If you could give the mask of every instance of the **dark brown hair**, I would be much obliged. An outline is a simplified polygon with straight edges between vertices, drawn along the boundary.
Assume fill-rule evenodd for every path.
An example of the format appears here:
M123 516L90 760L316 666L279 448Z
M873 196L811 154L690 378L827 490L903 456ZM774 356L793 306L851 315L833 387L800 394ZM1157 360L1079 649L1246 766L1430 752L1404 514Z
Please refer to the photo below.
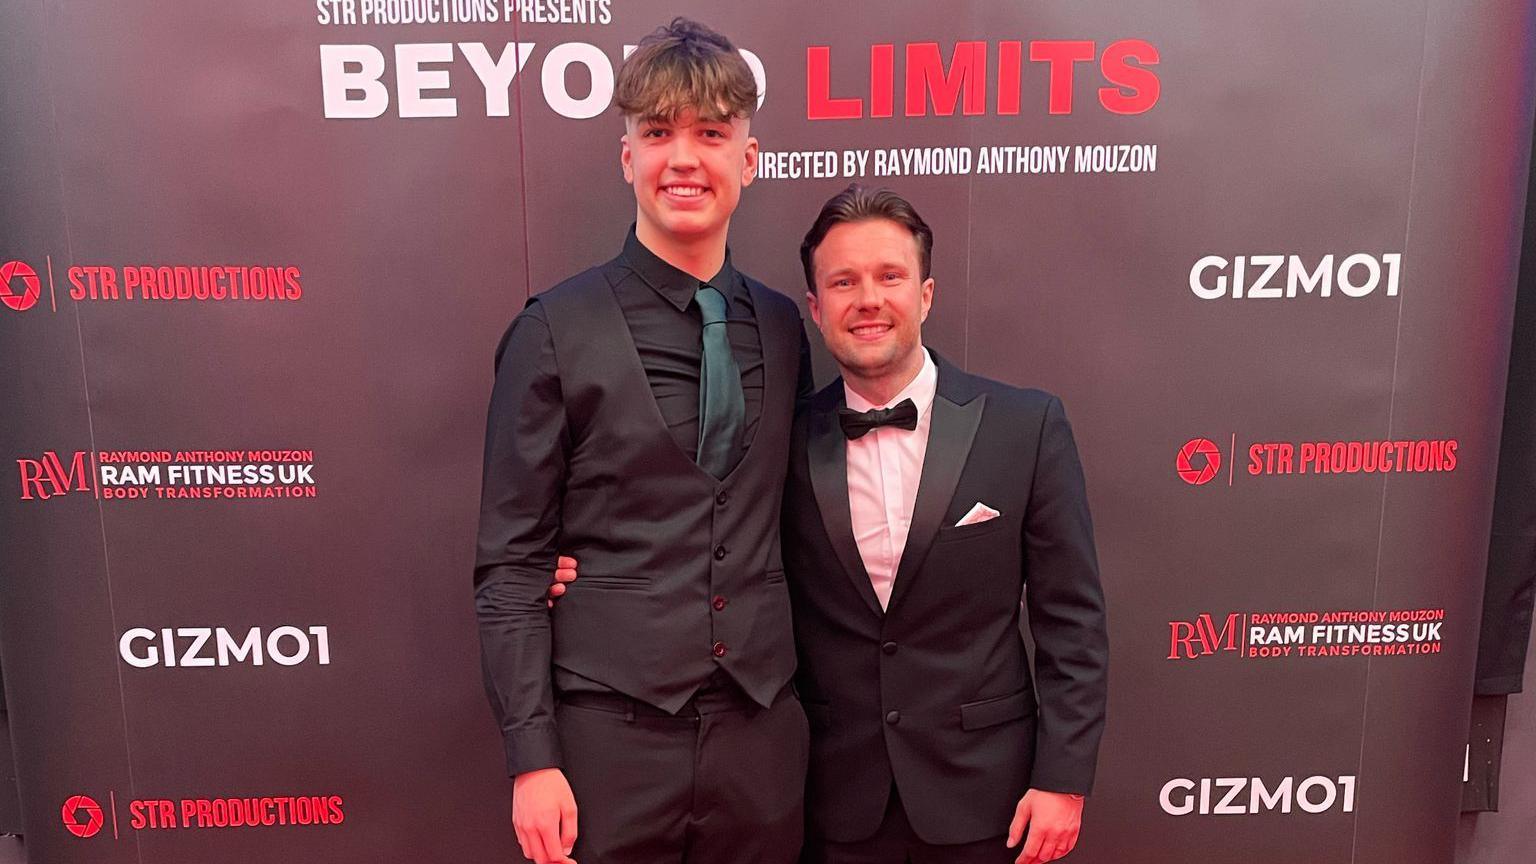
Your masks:
M643 38L621 68L616 79L614 103L627 118L673 121L685 109L694 109L702 120L722 121L737 117L750 118L757 108L757 84L750 68L728 38L699 23L680 16Z
M921 279L926 280L930 276L933 232L909 202L895 193L885 189L872 190L855 182L828 200L802 242L800 254L808 287L812 294L816 292L813 267L813 253L834 226L846 223L878 219L890 220L908 229L918 241Z

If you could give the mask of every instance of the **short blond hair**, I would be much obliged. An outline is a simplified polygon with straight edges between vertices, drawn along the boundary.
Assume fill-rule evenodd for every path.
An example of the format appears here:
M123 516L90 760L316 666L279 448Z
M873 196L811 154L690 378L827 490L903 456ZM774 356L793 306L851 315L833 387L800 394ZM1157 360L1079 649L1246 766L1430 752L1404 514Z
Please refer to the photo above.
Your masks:
M682 111L693 109L702 120L715 121L752 117L757 107L757 85L751 69L727 37L699 23L680 16L642 39L634 52L623 64L616 79L614 103L625 116L645 121L674 121Z

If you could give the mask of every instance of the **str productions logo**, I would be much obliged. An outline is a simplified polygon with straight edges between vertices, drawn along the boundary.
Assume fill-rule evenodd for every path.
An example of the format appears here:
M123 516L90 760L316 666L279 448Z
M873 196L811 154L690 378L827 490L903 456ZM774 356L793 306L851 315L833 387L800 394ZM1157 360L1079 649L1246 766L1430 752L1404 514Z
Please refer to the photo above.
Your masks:
M35 305L40 296L40 281L34 269L24 262L13 260L0 265L0 303L14 311L20 312L25 311Z
M81 302L143 303L148 306L156 301L172 303L288 302L301 300L304 294L300 267L289 265L236 264L212 264L172 265L110 264L71 265L62 270L67 283L58 285L70 300ZM21 313L39 303L43 281L34 267L19 259L0 262L0 305ZM51 256L46 256L46 273L51 305L55 303L54 267Z
M1257 477L1381 474L1425 474L1454 472L1461 460L1460 443L1456 438L1333 440L1259 440L1238 449L1238 435L1233 433L1226 457L1213 439L1197 437L1187 440L1176 452L1175 466L1177 477L1190 486L1206 486L1219 475L1225 465L1228 486L1232 486L1237 475ZM1246 463L1238 458L1245 451L1247 456Z
M134 799L127 804L127 824L133 831L202 830L279 828L289 826L340 826L346 819L342 795L279 795ZM115 793L109 793L109 805L104 809L92 796L74 795L63 804L61 814L64 828L75 837L90 838L103 831L106 815L110 814L113 839L119 834L118 808Z
M1176 470L1179 477L1186 483L1197 486L1206 484L1216 477L1221 465L1221 453L1214 441L1204 438L1194 438L1185 443L1178 452L1176 459Z
M103 826L103 815L101 807L94 799L84 795L77 795L67 799L62 808L62 819L64 827L76 837L89 838L99 833Z

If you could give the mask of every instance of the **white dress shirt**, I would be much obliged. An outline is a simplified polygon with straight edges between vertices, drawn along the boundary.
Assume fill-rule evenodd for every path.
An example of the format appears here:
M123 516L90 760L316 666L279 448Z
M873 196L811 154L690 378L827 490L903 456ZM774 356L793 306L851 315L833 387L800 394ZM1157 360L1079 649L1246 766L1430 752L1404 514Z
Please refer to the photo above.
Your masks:
M931 407L936 394L937 370L931 357L924 348L924 364L914 379L885 405L875 405L844 384L846 407L858 412L888 408L910 398L918 411L918 423L913 431L889 426L876 428L859 438L846 441L847 479L853 533L864 565L882 609L887 608L899 562L908 536L931 426Z

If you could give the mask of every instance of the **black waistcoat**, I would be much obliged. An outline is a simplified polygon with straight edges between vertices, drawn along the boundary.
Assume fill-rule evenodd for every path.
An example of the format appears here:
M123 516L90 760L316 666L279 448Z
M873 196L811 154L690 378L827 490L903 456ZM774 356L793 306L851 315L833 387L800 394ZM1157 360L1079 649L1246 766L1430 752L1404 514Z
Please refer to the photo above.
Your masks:
M538 296L548 320L572 440L557 549L578 559L581 573L553 610L553 664L662 709L675 712L716 669L723 668L757 702L767 705L794 673L795 655L780 544L779 517L799 360L800 318L794 303L748 278L762 343L765 373L762 417L748 450L729 476L718 481L679 448L662 420L605 267L588 271Z

